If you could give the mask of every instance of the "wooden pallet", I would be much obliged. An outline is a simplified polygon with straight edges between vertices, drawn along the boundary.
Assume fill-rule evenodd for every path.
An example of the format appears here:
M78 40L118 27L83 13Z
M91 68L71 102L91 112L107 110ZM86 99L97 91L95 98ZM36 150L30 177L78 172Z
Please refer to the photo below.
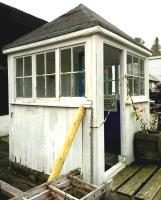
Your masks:
M115 176L113 180L112 189L110 193L110 200L112 199L117 200L160 200L161 198L161 169L159 166L150 164L145 165L141 165L135 163L128 166Z
M23 194L24 193L20 190L16 188L5 182L0 180L0 192L7 196L9 198L15 197Z
M55 180L41 185L33 189L28 191L21 195L11 199L14 200L48 200L52 199L59 200L97 200L104 197L108 193L109 193L110 186L110 182L106 183L101 186L97 186L86 182L81 179L80 179L79 175L76 176L72 174L67 174L69 175L61 176Z

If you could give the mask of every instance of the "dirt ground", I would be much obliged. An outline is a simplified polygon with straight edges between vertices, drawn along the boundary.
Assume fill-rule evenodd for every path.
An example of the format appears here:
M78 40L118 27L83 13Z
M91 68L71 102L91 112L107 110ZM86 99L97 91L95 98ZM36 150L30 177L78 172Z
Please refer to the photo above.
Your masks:
M33 181L28 177L18 173L11 168L9 164L9 149L8 138L2 138L4 139L0 139L0 180L4 181L19 189L23 191L26 191L38 185L38 184Z

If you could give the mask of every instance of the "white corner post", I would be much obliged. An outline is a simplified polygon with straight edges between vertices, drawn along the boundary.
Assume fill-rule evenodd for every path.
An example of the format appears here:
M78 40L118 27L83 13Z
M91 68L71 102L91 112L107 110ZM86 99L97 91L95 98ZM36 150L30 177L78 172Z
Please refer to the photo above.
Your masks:
M102 184L105 178L104 173L104 124L100 125L104 120L104 92L103 65L103 40L101 36L96 34L92 36L92 66L92 76L91 80L92 84L92 88L93 118L93 122L92 126L93 126L92 130L93 138L93 177L93 183L96 184Z
M149 98L149 60L147 57L144 62L145 77L145 95L148 100Z
M125 50L123 50L121 54L120 61L120 113L121 135L121 156L126 157L128 153L127 150L127 141L128 143L127 137L128 137L126 129L126 110L127 92L127 81L126 77L127 71L127 51Z
M144 66L145 74L144 72L145 76L145 87L144 85L145 91L145 96L147 100L149 100L149 60L147 57L144 62ZM146 107L146 111L149 121L150 119L150 106L149 102L148 102Z

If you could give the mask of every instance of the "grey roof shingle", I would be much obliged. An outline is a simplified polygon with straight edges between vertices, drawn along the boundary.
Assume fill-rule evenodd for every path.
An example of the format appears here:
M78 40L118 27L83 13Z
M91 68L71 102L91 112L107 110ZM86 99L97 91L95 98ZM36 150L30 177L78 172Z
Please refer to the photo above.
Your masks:
M91 10L82 4L80 4L75 8L64 14L59 17L51 22L48 23L35 30L4 47L4 49L7 49L27 44L40 41L58 36L73 32L87 28L88 28L99 25L104 28L112 32L141 47L149 51L149 49L135 41L134 39L119 29Z

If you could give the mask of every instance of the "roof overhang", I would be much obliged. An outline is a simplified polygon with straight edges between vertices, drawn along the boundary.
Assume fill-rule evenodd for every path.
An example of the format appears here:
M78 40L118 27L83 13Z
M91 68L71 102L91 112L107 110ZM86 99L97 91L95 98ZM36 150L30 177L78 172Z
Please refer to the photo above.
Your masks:
M161 56L153 56L148 58L150 59L148 60L152 60L161 59Z
M20 46L7 49L4 49L3 52L5 54L9 54L14 53L20 51L26 50L43 46L47 46L46 45L55 43L60 42L78 37L85 36L96 33L101 33L107 36L112 38L117 41L138 51L148 56L150 56L152 55L151 52L129 41L114 33L107 30L108 29L103 28L100 26L95 26L90 28L89 28L74 32L60 36L44 40L28 44L27 44Z

